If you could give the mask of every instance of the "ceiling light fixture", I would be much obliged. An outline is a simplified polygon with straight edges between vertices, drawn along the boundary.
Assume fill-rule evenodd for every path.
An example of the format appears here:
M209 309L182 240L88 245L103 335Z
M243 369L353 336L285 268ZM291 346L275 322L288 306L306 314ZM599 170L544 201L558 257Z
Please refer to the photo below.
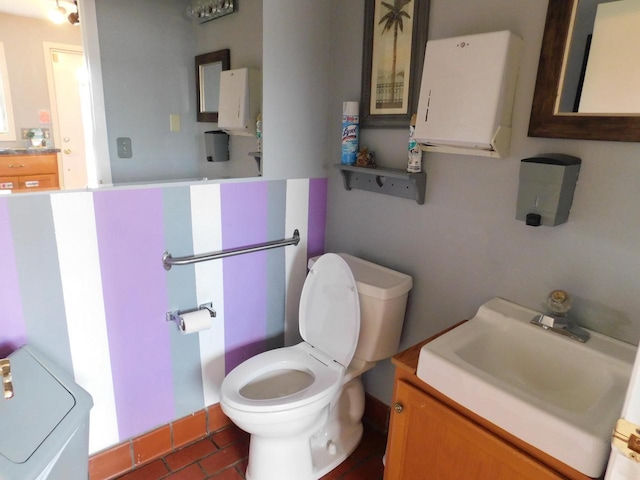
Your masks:
M58 0L56 0L56 8L49 11L48 15L50 20L54 23L58 24L62 24L65 20L67 16L67 12L64 8L59 6Z
M71 12L68 16L67 18L70 24L75 25L79 25L80 20L79 18L79 14L77 0L74 1L75 7L75 12Z

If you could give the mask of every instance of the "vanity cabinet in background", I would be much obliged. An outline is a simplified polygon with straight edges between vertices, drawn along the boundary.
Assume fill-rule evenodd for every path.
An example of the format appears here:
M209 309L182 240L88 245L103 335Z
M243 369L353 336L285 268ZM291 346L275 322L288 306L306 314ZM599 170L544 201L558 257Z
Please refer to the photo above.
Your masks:
M515 437L456 403L418 378L416 372L420 349L429 339L395 356L392 360L396 368L393 404L392 403L384 480L459 480L463 479L484 480L590 480L586 476Z
M59 188L58 162L56 153L44 153L40 154L24 154L0 155L0 190L10 190L13 192L20 192L44 190L54 190Z

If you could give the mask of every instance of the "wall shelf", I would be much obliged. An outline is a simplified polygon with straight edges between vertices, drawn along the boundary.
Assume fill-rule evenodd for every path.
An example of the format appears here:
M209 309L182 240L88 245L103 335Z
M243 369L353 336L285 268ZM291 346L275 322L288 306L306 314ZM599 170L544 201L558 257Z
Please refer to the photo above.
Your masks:
M357 167L357 166L338 164L334 166L342 173L344 186L346 190L357 189L386 194L415 200L420 205L424 204L426 187L426 173L409 173L403 170L398 169Z
M261 151L258 151L254 152L249 152L248 155L252 157L253 157L256 162L258 167L259 175L260 176L262 175L261 164L261 157L262 153Z

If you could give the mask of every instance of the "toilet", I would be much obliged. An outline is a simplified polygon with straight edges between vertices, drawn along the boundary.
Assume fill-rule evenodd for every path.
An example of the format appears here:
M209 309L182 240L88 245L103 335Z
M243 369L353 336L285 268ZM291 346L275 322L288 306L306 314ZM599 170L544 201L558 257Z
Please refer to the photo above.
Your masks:
M303 342L293 346L266 351L247 360L232 370L222 382L220 403L223 411L236 425L251 435L248 465L246 475L247 480L317 480L340 464L359 444L363 432L364 391L360 376L379 360L392 356L398 349L408 293L412 286L412 277L346 254L329 253L309 260L309 272L302 290L299 312L299 328Z

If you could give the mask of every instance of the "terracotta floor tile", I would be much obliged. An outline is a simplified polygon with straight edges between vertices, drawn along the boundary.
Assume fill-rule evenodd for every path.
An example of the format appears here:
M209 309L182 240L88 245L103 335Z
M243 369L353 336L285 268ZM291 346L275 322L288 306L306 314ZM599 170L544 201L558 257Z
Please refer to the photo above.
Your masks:
M226 469L219 473L209 478L208 480L244 480L244 476L239 473L234 467Z
M174 472L211 454L218 449L209 438L205 438L166 456L165 461L170 470Z
M240 440L248 442L250 437L250 435L234 425L232 425L213 434L211 437L216 445L219 447L223 447L230 444Z
M238 442L222 449L203 459L199 463L209 475L216 473L248 456L248 445L243 442Z
M146 465L141 467L119 478L122 480L157 480L166 476L170 472L162 461L163 460L156 460Z
M89 476L90 480L103 480L112 478L116 475L122 474L127 472L132 469L133 463L131 449L131 443L127 442L116 446L92 456L89 461Z
M205 410L201 410L189 416L180 419L173 422L172 426L173 440L173 448L178 448L203 438L207 435L207 416Z
M134 465L138 465L143 464L168 453L172 450L171 441L171 430L169 424L163 427L150 432L133 440Z
M232 424L231 420L223 413L219 404L217 404L212 406L208 407L207 411L208 419L208 424L207 426L209 434L217 431Z
M197 464L192 464L187 467L164 478L163 480L204 480L206 477L206 475L200 466L196 463Z

